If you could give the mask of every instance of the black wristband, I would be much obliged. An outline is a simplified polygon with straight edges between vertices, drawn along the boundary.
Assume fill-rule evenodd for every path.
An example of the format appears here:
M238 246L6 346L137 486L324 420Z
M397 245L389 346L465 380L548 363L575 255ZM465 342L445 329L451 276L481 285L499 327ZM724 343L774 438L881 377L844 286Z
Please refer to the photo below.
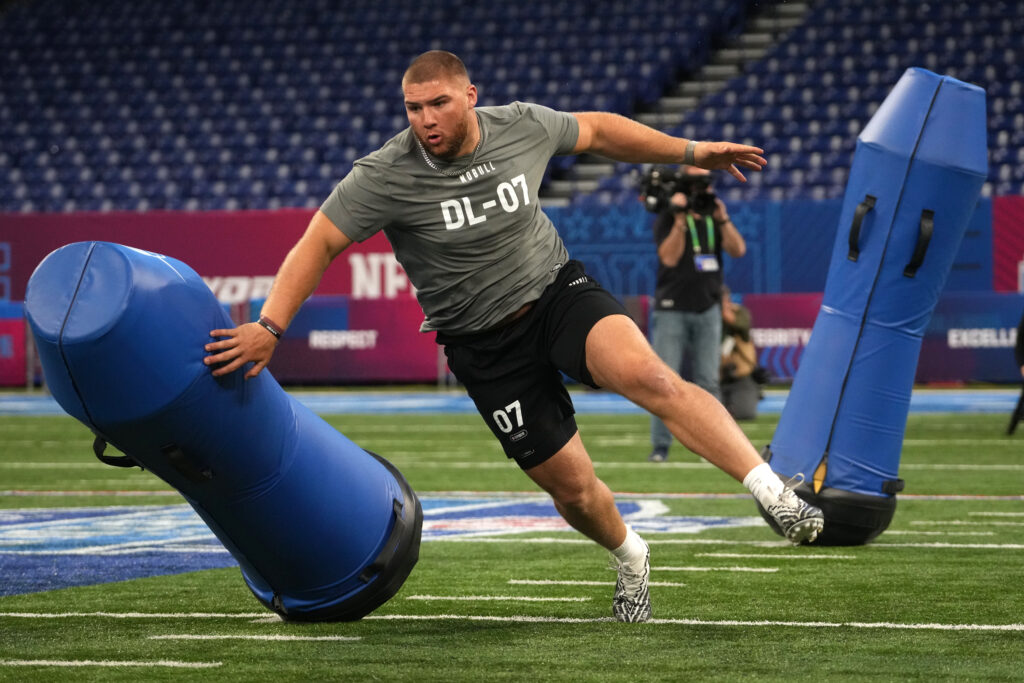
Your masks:
M280 340L284 331L277 328L271 321L262 315L257 321L257 323L268 331L278 340Z

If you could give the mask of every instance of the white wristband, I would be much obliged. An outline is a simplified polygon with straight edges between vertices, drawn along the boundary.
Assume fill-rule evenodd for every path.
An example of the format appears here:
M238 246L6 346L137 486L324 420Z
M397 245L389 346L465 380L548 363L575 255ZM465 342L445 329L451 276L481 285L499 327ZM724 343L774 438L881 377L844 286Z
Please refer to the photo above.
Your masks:
M695 165L694 151L698 142L694 140L690 140L686 146L682 163L691 166Z

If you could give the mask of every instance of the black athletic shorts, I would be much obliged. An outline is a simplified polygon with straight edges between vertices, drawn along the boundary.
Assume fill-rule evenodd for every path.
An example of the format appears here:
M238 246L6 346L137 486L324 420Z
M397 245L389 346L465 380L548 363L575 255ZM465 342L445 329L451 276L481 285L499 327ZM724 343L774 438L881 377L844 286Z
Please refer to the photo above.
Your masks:
M466 389L508 456L525 469L541 464L561 449L577 431L571 399L563 384L561 372L592 387L598 388L586 367L585 344L587 334L600 319L615 314L627 314L622 305L587 274L579 261L569 261L526 314L506 325L482 332L466 335L437 334L437 343L444 345L449 367Z

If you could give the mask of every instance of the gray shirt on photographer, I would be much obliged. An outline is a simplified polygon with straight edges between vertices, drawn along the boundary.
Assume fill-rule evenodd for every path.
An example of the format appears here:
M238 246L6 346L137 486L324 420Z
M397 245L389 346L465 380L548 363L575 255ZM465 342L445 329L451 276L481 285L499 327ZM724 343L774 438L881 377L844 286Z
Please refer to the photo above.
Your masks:
M574 116L532 104L516 102L506 106L476 108L482 138L476 153L447 162L426 155L409 128L395 136L375 152L359 160L323 203L321 210L348 238L361 242L383 229L414 288L425 318L420 331L442 330L453 335L484 331L539 296L569 257L550 219L541 211L537 193L549 160L553 155L570 153L578 138L578 124Z

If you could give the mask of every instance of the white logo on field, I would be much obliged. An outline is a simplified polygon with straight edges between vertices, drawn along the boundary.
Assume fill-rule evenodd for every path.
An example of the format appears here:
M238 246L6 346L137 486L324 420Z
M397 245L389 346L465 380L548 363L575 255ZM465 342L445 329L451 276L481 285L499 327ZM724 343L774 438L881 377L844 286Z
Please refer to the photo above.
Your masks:
M134 506L91 508L12 510L0 511L0 554L29 555L76 555L109 556L154 553L228 553L224 547L189 505ZM458 498L425 496L421 498L424 516L422 540L462 537L500 536L534 532L573 531L555 509L549 498L512 498L504 497ZM699 533L710 529L762 526L764 521L759 517L673 516L663 501L653 499L617 502L624 520L640 533Z

